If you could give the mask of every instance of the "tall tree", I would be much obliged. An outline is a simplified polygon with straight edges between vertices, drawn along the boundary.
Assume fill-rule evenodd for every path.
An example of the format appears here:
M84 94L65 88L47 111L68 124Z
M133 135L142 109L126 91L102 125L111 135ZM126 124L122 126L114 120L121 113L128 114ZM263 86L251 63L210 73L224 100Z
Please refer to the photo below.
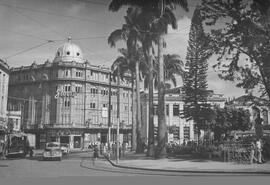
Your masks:
M203 7L202 11L205 22L211 30L211 37L214 54L219 56L217 62L214 66L215 68L220 70L219 78L235 82L237 87L241 87L249 91L259 88L262 95L266 95L269 99L270 95L270 65L269 61L270 55L270 0L256 0L252 1L240 0L225 1L213 0L203 0Z
M184 102L185 103L184 108L184 117L187 119L193 119L193 120L198 131L206 128L206 124L205 120L206 118L204 112L208 110L210 105L207 105L207 98L208 94L207 87L207 73L208 65L207 60L210 56L210 52L208 44L209 44L208 38L204 31L202 24L202 20L199 7L197 7L194 12L192 19L189 37L186 60L186 68L187 72L185 73L184 82L184 91L185 95Z
M177 25L177 21L172 11L175 7L175 5L180 5L187 11L187 0L177 0L179 1L171 0L167 0L163 1L165 5L163 13L161 14L159 1L130 0L126 0L122 1L112 0L109 6L109 10L118 11L121 7L126 5L130 6L137 7L141 10L141 14L140 18L137 23L140 24L141 31L143 34L141 41L143 50L145 55L145 59L149 67L149 130L152 131L148 139L149 139L151 143L149 147L153 145L153 135L154 130L153 117L153 64L153 42L160 43L165 42L158 37L158 36L167 32L167 28L170 23L174 29ZM166 122L160 122L159 127L159 148L157 156L159 156L165 152L165 140L166 126ZM165 113L165 106L161 112ZM164 104L164 95L163 100L162 104Z
M125 24L123 24L122 28L116 30L111 33L108 39L108 43L112 46L110 47L115 47L116 42L122 40L126 41L128 56L128 62L130 65L134 65L135 70L136 86L136 122L137 120L136 129L136 136L137 140L136 145L136 152L139 153L143 152L143 144L141 130L141 115L140 94L140 84L139 73L140 67L139 69L141 58L142 58L138 48L140 39L142 37L141 34L139 25L137 24L138 20L138 15L140 12L135 8L128 8L127 13L125 17Z
M164 65L164 73L165 85L168 90L171 86L171 84L175 86L177 85L177 83L176 76L180 76L183 77L184 73L184 68L183 70L184 65L179 55L173 54L167 54L162 57L164 61L163 63ZM157 56L154 61L153 80L154 89L158 89L158 85L159 81L158 78L159 68L159 64L157 58ZM150 147L150 143L153 142L154 144L154 134L150 128L149 129L149 137L148 144L149 142L148 155L151 156L152 156L154 151L152 150L155 149ZM149 73L144 73L144 88L146 88L146 90L149 86ZM152 138L153 140L149 139ZM152 128L153 130L155 129L153 128Z
M132 150L135 150L136 148L136 139L137 141L136 134L136 125L134 119L134 114L136 109L134 107L135 103L133 102L135 101L134 96L135 89L134 88L134 82L135 70L135 66L129 63L128 54L127 49L123 48L119 49L119 51L121 54L121 56L117 57L117 59L113 62L112 67L112 69L115 69L112 72L114 80L115 82L115 79L118 74L118 67L121 78L121 80L124 80L124 76L128 73L132 74L130 79L125 79L130 81L132 85L132 125Z

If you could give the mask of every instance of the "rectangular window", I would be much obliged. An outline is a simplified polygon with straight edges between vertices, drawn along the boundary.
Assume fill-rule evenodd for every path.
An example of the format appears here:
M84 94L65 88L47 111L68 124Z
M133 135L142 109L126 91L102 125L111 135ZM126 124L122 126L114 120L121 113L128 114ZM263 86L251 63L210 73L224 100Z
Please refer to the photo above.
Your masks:
M71 91L71 85L65 85L65 91Z
M69 71L67 69L65 72L65 76L69 76Z
M90 108L94 108L93 109L96 107L95 104L96 103L90 103Z
M184 139L188 139L189 141L190 137L190 127L188 126L184 126Z
M173 116L179 116L179 105L175 104L174 106L173 104Z
M65 108L66 107L70 107L70 101L68 100L67 99L64 103Z
M154 105L153 108L154 109L153 112L154 115L158 115L158 106L156 105Z
M167 104L166 107L166 115L169 116L169 104Z

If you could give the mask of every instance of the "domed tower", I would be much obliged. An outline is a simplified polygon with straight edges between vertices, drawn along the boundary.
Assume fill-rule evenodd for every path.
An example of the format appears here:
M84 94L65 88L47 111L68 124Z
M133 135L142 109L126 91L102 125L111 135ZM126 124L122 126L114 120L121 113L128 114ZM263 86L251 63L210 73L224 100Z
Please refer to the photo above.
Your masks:
M53 62L70 62L74 61L79 63L83 63L85 62L83 56L82 51L79 46L71 42L71 37L69 37L68 40L69 41L63 44L63 45L58 48Z

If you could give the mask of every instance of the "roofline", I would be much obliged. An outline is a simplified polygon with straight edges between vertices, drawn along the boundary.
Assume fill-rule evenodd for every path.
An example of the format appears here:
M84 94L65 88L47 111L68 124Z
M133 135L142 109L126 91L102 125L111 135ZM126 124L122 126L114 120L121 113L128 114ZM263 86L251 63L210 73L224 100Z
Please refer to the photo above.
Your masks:
M0 69L2 69L4 71L9 74L10 72L8 64L4 61L0 59Z

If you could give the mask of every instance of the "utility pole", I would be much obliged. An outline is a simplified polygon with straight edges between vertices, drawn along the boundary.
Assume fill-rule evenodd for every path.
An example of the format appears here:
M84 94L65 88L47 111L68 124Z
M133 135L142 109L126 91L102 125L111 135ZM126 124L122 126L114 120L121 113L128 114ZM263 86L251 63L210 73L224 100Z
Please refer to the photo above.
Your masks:
M86 97L87 81L87 63L86 61L84 65L85 65L84 83L84 126L86 126ZM82 135L83 138L82 139L83 142L81 143L83 144L82 149L84 149L85 141L84 142L85 136L85 132L83 132Z
M117 141L116 150L117 148L116 155L116 162L118 165L119 161L119 133L120 117L120 74L119 67L118 65L117 72L117 86L118 90L117 97Z
M109 98L108 113L108 146L109 152L111 148L110 144L111 138L111 71L109 74Z

